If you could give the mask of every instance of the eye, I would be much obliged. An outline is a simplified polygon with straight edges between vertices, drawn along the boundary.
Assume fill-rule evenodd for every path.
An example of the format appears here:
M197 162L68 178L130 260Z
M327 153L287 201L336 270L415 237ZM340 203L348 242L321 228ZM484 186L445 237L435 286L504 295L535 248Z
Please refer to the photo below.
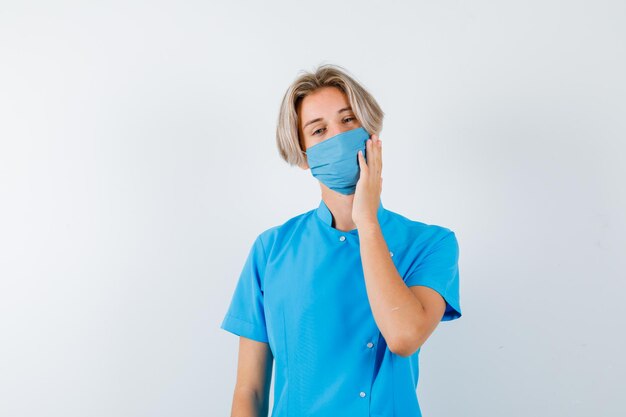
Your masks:
M356 119L353 117L346 117L348 118L344 119L344 123L347 123Z
M322 130L324 128L319 128L321 129L318 129L311 134L316 135L317 133L315 132L318 132Z

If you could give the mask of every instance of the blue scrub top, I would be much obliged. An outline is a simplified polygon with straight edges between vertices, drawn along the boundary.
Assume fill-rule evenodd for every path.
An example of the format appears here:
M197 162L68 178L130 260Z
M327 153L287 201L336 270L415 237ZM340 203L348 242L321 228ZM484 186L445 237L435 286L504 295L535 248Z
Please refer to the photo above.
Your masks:
M374 320L367 295L360 254L358 229L343 232L332 227L332 214L322 199L319 207L294 217L259 234L253 244L235 288L230 305L220 327L234 334L269 344L275 360L274 401L271 417L341 417L421 417L416 391L419 372L418 361L419 349L411 356L403 357L390 351ZM436 290L445 299L446 307L442 322L461 318L459 296L458 243L454 232L444 227L414 221L384 208L380 200L377 216L394 264L407 286L422 285Z

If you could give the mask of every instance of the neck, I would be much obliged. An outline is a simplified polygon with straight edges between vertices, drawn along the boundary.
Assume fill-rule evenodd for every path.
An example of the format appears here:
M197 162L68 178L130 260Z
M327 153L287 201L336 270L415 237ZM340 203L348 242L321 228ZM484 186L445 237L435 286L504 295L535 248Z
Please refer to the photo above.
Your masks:
M354 194L349 195L345 195L332 190L320 183L321 185L321 192L322 198L332 214L332 227L341 231L350 231L357 228L352 219L352 213Z

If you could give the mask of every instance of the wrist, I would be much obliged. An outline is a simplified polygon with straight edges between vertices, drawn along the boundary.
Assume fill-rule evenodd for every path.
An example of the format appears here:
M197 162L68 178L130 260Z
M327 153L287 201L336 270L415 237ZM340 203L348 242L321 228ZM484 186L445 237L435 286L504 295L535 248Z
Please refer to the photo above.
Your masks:
M356 223L357 229L359 233L364 232L371 232L380 230L380 225L377 218L371 218L373 219L368 219L360 221L361 222Z

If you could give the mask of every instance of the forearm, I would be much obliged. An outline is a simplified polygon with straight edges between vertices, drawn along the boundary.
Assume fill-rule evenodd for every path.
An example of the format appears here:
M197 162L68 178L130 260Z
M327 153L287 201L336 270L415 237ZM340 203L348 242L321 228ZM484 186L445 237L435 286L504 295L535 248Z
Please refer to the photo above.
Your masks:
M231 413L231 417L267 417L269 404L267 396L260 394L254 390L241 387L236 387L234 391L232 407Z
M390 253L378 222L372 221L358 227L362 263L368 297L373 315L376 323L391 350L401 351L406 340L413 340L420 330L420 326L425 322L424 308L418 299L405 284L392 261Z

